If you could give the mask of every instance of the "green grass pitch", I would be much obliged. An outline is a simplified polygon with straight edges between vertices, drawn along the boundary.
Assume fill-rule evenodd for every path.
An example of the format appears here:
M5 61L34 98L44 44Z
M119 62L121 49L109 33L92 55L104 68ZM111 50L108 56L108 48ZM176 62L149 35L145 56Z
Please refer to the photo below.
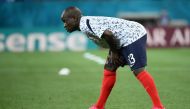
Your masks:
M84 52L72 52L64 51L66 52L52 53L47 52L41 53L37 52L33 53L0 53L0 109L88 109L89 106L96 102L100 91L103 67L103 65L99 65L92 61L88 60L83 57ZM147 68L154 78L162 101L166 107L166 109L190 109L190 48L182 48L180 49L148 49L148 64ZM148 97L143 88L131 72L130 73L129 67L119 68L117 75L117 81L107 102L106 109L151 109L151 102ZM65 66L71 70L71 74L67 76L62 76L58 75L58 71ZM89 52L105 58L107 54L107 50L94 50Z

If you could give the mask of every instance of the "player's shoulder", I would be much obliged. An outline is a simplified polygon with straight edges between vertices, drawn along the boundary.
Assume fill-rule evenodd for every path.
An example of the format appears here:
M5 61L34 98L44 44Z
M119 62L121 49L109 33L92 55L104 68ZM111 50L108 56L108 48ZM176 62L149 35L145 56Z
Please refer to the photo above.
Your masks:
M107 20L105 19L110 20L125 20L123 19L122 19L114 17L100 16L83 16L82 19L91 19L95 20L98 19L96 20L101 19Z

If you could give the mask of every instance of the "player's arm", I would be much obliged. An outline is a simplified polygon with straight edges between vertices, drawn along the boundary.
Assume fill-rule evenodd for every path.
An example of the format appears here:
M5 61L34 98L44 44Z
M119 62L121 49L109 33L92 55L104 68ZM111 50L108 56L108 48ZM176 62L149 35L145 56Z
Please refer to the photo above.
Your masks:
M113 33L111 31L108 30L104 31L104 32L102 36L103 39L105 39L109 46L111 53L111 58L114 63L114 64L119 65L123 65L123 59L122 61L120 57L119 50L117 48L118 43L116 39L114 37Z
M116 40L115 41L114 36L112 32L108 30L105 30L102 36L101 37L106 40L106 41L108 44L111 51L111 52L116 53L118 52L117 46L118 44Z

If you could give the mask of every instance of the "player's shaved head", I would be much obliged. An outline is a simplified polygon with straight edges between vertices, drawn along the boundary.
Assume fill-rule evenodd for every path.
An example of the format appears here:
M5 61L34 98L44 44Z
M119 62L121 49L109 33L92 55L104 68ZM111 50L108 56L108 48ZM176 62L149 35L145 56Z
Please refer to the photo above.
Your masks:
M67 8L63 11L61 18L62 16L62 18L65 17L72 17L76 18L77 17L81 17L82 15L80 9L76 7L72 6Z
M80 20L82 16L80 9L76 7L72 6L67 8L62 12L61 18L62 22L63 20L64 26L68 32L73 32L71 31L79 30L79 26Z

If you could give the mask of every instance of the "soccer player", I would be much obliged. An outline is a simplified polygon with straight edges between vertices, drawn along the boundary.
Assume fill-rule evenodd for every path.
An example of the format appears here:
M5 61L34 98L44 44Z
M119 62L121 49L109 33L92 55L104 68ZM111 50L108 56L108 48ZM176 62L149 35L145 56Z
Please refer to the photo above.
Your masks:
M165 109L159 98L158 92L155 85L154 80L147 70L145 70L145 66L147 65L146 48L147 33L144 27L140 24L136 22L113 17L93 16L82 16L80 9L76 7L67 7L63 12L61 16L65 28L68 32L72 32L78 30L85 33L88 37L88 38L92 40L99 45L104 44L101 42L105 41L109 47L109 51L108 55L107 60L104 66L104 75L100 94L99 98L95 104L88 109L104 109L107 100L116 80L116 71L120 66L129 65L132 71L136 77L144 87L146 91L149 95L153 104L152 109Z

